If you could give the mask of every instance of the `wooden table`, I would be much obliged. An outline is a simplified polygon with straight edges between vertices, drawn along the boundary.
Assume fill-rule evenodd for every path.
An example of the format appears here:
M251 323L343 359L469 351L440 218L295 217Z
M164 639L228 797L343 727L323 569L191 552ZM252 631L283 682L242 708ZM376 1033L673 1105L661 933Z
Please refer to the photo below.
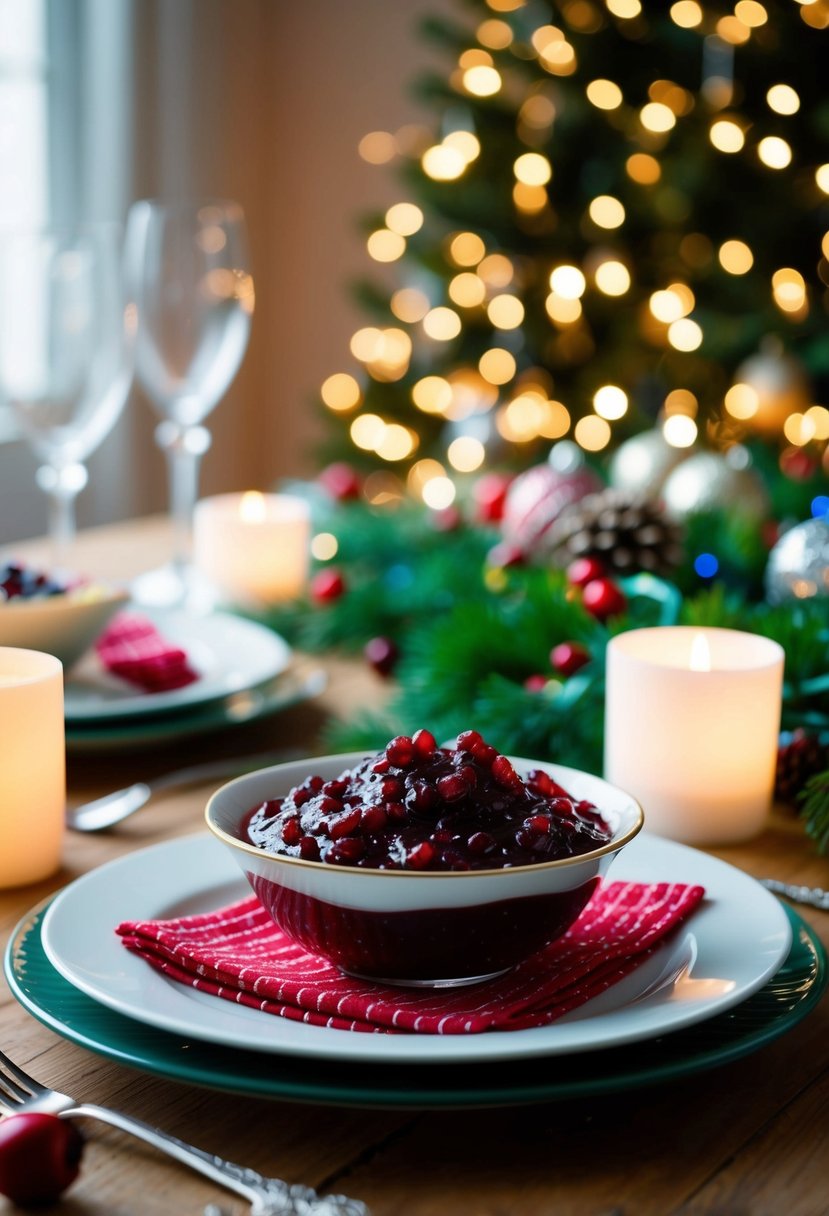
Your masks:
M13 1058L44 1081L93 1102L115 1105L206 1149L269 1174L362 1198L377 1216L664 1216L669 1213L753 1216L823 1216L829 1209L826 1137L829 1115L829 1002L825 1001L793 1030L750 1056L684 1080L614 1095L510 1108L415 1110L346 1109L239 1097L150 1077L66 1042L25 1012L2 984L0 988L0 1043ZM83 1173L54 1212L138 1216L200 1214L210 1201L235 1214L249 1210L243 1202L119 1133L90 1122ZM206 787L158 796L140 814L109 835L67 837L63 870L51 880L27 889L0 891L0 928L4 942L19 919L50 892L100 864L137 848L201 829ZM325 717L383 697L383 683L360 664L329 660L330 686L320 699L211 741L211 749L233 753L277 744L319 753L320 729ZM760 839L716 853L751 874L827 886L829 862L817 856L798 823L780 814ZM122 576L156 564L169 542L164 524L153 520L89 531L79 541L78 566L103 575ZM203 754L204 742L106 758L69 757L69 796L72 803ZM829 913L799 909L824 942L829 945ZM36 559L44 550L31 544L19 548ZM0 1198L0 1213L12 1210Z

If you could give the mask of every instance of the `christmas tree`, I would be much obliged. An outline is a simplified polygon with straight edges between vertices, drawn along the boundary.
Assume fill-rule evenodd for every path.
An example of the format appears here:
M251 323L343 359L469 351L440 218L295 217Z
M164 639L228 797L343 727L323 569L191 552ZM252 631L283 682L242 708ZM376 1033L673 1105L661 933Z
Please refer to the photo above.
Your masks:
M687 0L570 0L554 4L520 0L459 0L457 21L432 20L425 31L439 46L447 68L416 84L437 111L434 129L367 135L360 152L375 163L394 158L401 181L400 201L367 223L368 254L396 280L359 286L368 321L352 338L350 363L321 386L331 432L325 456L407 477L409 490L430 500L429 487L493 465L516 469L531 465L564 436L600 459L627 437L654 427L678 450L702 443L721 450L752 439L820 467L829 431L829 101L819 72L827 51L828 0L740 0L733 5Z

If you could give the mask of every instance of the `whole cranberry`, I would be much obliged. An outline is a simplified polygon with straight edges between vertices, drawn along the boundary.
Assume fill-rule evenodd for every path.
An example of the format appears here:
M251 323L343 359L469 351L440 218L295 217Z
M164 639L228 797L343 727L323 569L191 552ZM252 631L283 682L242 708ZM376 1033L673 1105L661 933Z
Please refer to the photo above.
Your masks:
M590 655L587 649L580 643L567 641L559 644L552 649L550 656L551 666L561 675L568 677L573 674L590 661Z
M311 580L310 587L311 598L318 603L326 603L335 601L344 594L346 587L342 574L334 568L326 568L317 572Z
M84 1143L79 1131L68 1121L47 1113L27 1112L0 1119L0 1192L20 1207L54 1203L78 1176Z
M625 610L627 602L624 595L616 583L607 578L597 578L587 583L582 592L582 601L587 611L600 620L605 620L612 616L618 615Z
M576 587L583 587L592 581L604 577L606 572L603 563L596 557L583 557L575 560L568 566L566 572L569 583Z
M369 639L364 648L364 656L371 667L380 675L388 678L392 673L399 657L399 650L394 641L387 637L380 636Z

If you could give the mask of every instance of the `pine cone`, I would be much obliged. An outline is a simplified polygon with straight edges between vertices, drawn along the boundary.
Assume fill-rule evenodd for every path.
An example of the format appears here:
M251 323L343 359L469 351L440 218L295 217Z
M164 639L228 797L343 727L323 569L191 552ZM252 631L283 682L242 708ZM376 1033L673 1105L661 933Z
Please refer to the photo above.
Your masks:
M579 556L599 558L610 572L621 575L642 571L657 574L665 573L678 566L683 556L681 527L666 517L655 500L630 491L609 488L597 493L589 495L562 511L549 533L547 549L554 562L563 567Z
M808 734L801 727L788 734L782 735L778 749L774 796L776 801L792 807L796 805L798 796L811 777L829 768L829 745L823 743L818 736Z

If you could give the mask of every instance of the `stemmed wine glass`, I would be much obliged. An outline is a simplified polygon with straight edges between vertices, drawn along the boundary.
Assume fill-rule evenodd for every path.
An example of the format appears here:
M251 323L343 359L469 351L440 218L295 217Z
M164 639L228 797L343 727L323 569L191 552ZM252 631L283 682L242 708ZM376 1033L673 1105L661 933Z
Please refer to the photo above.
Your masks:
M0 389L37 457L43 462L36 474L37 485L48 495L50 504L49 530L54 570L65 568L75 530L75 500L89 480L85 462L112 429L126 402L131 380L132 315L123 298L122 231L116 224L91 224L78 227L6 234L0 246Z
M191 590L190 551L192 516L198 493L200 461L212 441L202 422L222 398L236 374L247 347L254 304L254 287L248 264L245 222L241 206L233 201L168 202L142 199L131 207L127 224L126 269L130 297L136 307L137 322L135 374L162 419L155 432L156 442L167 458L174 534L174 553L170 565L140 577L133 585L133 595L140 602L171 605L186 602Z

